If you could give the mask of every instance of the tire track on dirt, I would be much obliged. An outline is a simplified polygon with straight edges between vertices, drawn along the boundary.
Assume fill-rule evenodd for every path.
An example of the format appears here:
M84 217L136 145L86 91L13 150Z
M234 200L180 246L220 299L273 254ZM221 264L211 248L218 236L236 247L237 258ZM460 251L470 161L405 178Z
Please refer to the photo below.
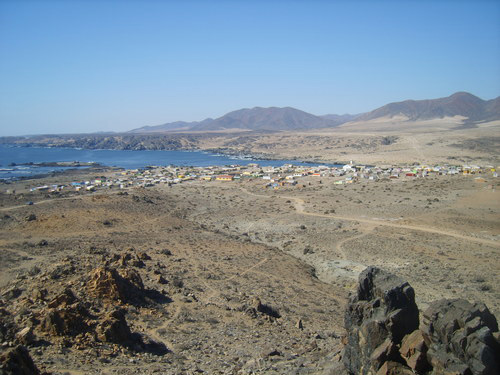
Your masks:
M404 224L400 224L378 220L355 217L316 213L305 211L305 203L303 199L289 196L277 196L277 197L290 200L294 202L294 206L297 212L302 215L349 221L373 225L389 227L400 229L404 229L430 233L453 237L462 240L480 243L496 247L500 247L498 241L468 236L456 233L425 226L421 226ZM242 187L241 190L249 195L261 198L270 198L270 196L253 193Z

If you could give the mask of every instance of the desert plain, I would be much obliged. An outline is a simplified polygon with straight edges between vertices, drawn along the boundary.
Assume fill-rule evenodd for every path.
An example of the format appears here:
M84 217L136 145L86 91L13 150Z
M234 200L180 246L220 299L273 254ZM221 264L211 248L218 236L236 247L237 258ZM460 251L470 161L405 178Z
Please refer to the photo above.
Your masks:
M186 181L179 184L79 192L67 191L55 194L30 190L33 186L112 176L120 172L93 169L0 185L0 314L2 324L0 344L5 351L19 340L27 346L36 366L43 372L54 374L308 374L328 374L340 355L344 313L349 294L355 290L359 273L371 264L403 277L414 287L419 309L440 298L461 298L484 303L498 318L500 311L500 195L498 179L486 164L498 163L498 156L491 145L497 142L490 127L464 129L463 133L405 133L394 136L384 131L370 136L361 125L357 131L339 129L334 137L349 146L327 148L326 134L292 135L303 143L317 141L318 147L276 148L279 156L305 155L306 148L312 159L352 159L359 163L388 164L397 159L400 165L423 158L425 163L476 163L484 166L475 174L441 175L437 173L422 177L383 178L338 185L334 177L301 176L297 184L270 189L260 177L232 181ZM375 141L360 143L361 138ZM447 143L436 148L435 142Z

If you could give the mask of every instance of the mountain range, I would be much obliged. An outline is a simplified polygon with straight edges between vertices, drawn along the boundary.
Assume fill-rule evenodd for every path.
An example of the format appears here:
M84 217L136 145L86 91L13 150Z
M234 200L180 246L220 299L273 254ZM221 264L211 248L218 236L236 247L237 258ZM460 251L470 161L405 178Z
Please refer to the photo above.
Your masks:
M500 120L500 97L486 101L466 92L458 92L448 97L425 100L409 100L387 104L370 112L354 115L349 114L341 115L331 114L318 116L290 107L281 108L277 107L242 109L230 112L216 119L208 118L199 122L188 122L180 121L154 126L147 126L131 130L132 133L150 133L174 131L214 131L233 130L268 131L305 130L334 127L353 121L369 121L381 118L391 118L397 116L405 116L409 121L426 120L446 117L461 116L465 118L467 122L480 122L496 120Z
M397 115L402 115L407 117L409 121L426 120L446 117L461 116L465 117L470 121L487 121L500 119L500 97L486 101L466 92L458 92L448 97L429 100L408 100L400 102L391 103L367 113L361 115L356 119L359 121L366 121L384 117L393 117Z

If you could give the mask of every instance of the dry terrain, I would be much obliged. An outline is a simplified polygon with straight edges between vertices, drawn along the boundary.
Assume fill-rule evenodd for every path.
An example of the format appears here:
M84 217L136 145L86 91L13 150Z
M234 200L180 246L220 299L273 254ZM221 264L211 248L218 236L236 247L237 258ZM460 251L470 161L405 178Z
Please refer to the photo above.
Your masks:
M281 159L289 158L303 160L346 163L352 161L356 164L389 165L418 163L429 164L439 163L460 164L498 165L500 161L498 150L500 146L500 120L473 125L464 125L463 119L458 117L419 121L408 121L404 118L393 117L373 120L365 122L353 122L344 124L339 127L303 132L254 133L215 135L198 139L197 147L203 149L215 149L233 153L243 153Z
M472 176L441 176L360 182L336 186L333 178L304 177L298 185L271 190L260 179L225 182L191 181L176 185L90 193L65 193L57 196L30 192L25 188L36 183L27 181L2 186L2 191L16 187L16 195L2 193L0 203L0 311L5 327L3 349L9 348L10 333L30 326L34 336L27 345L37 367L55 374L167 374L220 373L321 374L328 370L337 357L343 332L343 316L348 294L353 290L358 275L367 265L375 265L404 277L415 288L418 306L423 309L430 301L445 297L458 297L484 302L497 317L500 312L499 183L489 172L480 183ZM121 330L105 330L111 316L123 326ZM142 296L113 293L121 290L119 281ZM125 333L136 340L126 345L113 337ZM55 312L61 313L64 324L52 319ZM72 319L84 319L85 325L75 327ZM118 317L117 308L124 313L124 320ZM31 207L24 203L29 200L36 202Z

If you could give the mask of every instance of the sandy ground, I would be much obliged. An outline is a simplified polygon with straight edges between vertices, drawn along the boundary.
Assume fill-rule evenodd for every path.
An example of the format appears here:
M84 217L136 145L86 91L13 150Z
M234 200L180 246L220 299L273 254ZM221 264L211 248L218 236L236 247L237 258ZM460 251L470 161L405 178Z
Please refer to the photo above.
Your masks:
M423 307L434 299L461 297L486 303L497 315L500 311L499 276L500 264L498 260L500 227L499 223L500 196L495 179L482 183L475 182L474 178L463 176L439 176L426 179L406 179L343 185L334 185L332 180L311 177L304 179L305 187L293 187L277 190L263 189L262 182L242 183L239 189L226 185L199 188L194 185L179 190L181 201L191 188L205 204L201 207L194 204L190 217L207 225L235 236L246 236L253 241L276 247L314 267L319 279L340 288L351 289L359 272L369 265L376 265L401 275L410 281L417 291L417 302ZM219 188L228 191L220 195Z
M315 373L326 366L339 349L339 338L342 333L342 314L347 293L317 279L312 268L277 248L235 237L191 220L191 199L179 200L177 194L184 186L171 189L132 189L125 194L116 192L50 198L46 196L26 193L16 198L3 194L0 209L1 218L0 245L1 252L0 273L1 307L10 313L20 329L43 319L48 302L36 302L32 296L34 290L47 290L46 301L59 295L64 288L70 287L80 299L85 300L89 274L121 254L147 253L151 259L144 261L145 265L131 266L139 272L146 287L168 296L169 303L141 306L123 304L131 330L163 344L169 349L169 353L159 356L127 349L118 350L111 344L88 345L82 349L79 343L80 335L65 340L35 328L35 333L40 341L29 348L35 362L41 368L56 374L136 374L163 373L167 374L216 373L247 373L254 370L269 373L291 373L297 369L302 373ZM251 311L257 298L266 306L277 312L277 316ZM28 199L35 201L33 206L18 204ZM106 310L107 306L96 305L95 310ZM25 218L32 214L37 218L28 222ZM14 290L20 291L19 295L12 296Z
M220 149L235 153L244 153L285 159L289 158L303 160L344 163L352 161L357 164L379 165L383 164L392 165L417 163L432 164L436 163L493 165L497 166L500 162L498 151L500 147L500 121L465 126L462 118L448 118L414 122L395 117L390 119L384 118L368 122L347 123L339 127L305 132L288 132L257 134L239 134L208 137L200 140L198 147L202 149Z
M406 278L416 290L417 303L422 310L431 300L459 297L483 302L499 317L500 309L499 182L489 174L481 184L471 176L441 176L363 182L334 186L334 178L304 177L297 186L271 190L259 179L228 182L189 182L177 185L80 194L73 193L55 197L41 193L27 193L28 181L17 183L16 196L5 194L0 195L0 287L2 305L20 328L34 324L35 334L46 343L30 346L30 352L39 367L56 374L213 373L324 373L340 348L345 304L359 274L367 265L376 265ZM69 285L80 298L85 299L85 287L91 271L127 252L131 254L147 253L151 259L135 266L147 288L168 296L169 302L147 306L123 305L131 329L165 345L170 351L162 356L125 349L115 351L113 345L102 343L82 349L43 332L36 325L46 310L46 302L33 302L32 291L44 288L52 298ZM249 311L257 299L277 312L279 317ZM34 206L26 206L27 199L35 202ZM21 294L13 296L12 290L19 290Z

